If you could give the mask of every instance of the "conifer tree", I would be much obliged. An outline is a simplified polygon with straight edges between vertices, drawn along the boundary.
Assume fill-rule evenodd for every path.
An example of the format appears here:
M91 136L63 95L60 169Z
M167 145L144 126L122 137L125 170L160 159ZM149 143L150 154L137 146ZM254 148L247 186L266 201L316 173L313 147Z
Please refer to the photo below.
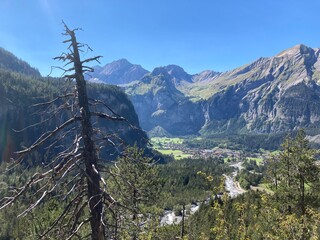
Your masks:
M110 193L115 197L120 205L125 207L115 209L117 216L116 223L118 230L121 234L116 233L115 235L120 235L120 239L127 237L131 239L140 239L139 235L143 232L147 231L151 228L157 227L157 218L155 214L157 211L154 205L156 202L160 192L160 183L157 169L154 160L145 156L143 150L136 147L128 147L110 170L110 177L108 181L109 189Z
M308 200L314 195L319 184L319 170L316 164L316 160L314 157L315 151L309 147L309 143L303 130L300 130L294 138L287 137L282 145L283 150L279 153L278 160L272 161L272 168L277 170L277 174L273 170L274 176L273 184L276 184L275 192L283 206L286 206L287 213L291 213L294 211L300 215L305 214L306 207L309 203Z

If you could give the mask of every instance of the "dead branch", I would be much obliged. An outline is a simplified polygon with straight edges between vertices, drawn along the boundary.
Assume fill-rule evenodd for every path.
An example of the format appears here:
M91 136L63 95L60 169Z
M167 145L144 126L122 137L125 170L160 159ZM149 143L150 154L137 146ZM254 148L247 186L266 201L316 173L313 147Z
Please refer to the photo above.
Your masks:
M83 120L81 119L83 118L77 116L70 119L61 125L57 127L56 128L55 130L51 131L47 134L43 135L33 144L28 148L24 150L16 152L16 153L20 155L30 152L35 149L39 147L41 145L46 141L52 137L58 132L63 129L67 126L77 121Z
M92 112L90 113L94 116L97 116L101 118L110 120L119 121L125 121L126 119L122 117L118 116L112 116L105 113L97 112Z
M80 198L82 197L79 197L85 193L83 192L79 192L68 204L65 208L63 212L59 215L49 228L39 237L43 238L45 236L54 229L57 225L65 216L69 211L72 206L73 206L74 202Z
M81 228L84 224L89 222L90 220L90 218L87 218L87 219L81 222L78 226L76 230L72 232L72 234L66 239L68 240L72 238Z
M103 57L101 56L94 56L96 57L89 58L82 61L81 60L82 65L84 63L95 61L96 61L100 64L101 64L99 60L99 59Z

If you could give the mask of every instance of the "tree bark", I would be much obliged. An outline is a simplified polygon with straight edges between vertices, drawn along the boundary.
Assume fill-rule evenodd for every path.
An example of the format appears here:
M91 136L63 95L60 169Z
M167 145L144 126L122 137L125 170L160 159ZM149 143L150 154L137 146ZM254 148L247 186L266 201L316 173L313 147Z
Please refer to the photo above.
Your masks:
M78 45L75 35L74 31L67 29L67 31L71 38L71 42L73 51L73 60L75 72L76 86L78 94L79 105L82 119L81 121L82 133L81 133L84 145L83 157L85 162L86 174L88 190L88 196L90 212L91 216L90 217L91 230L92 230L91 236L93 240L105 240L105 232L102 219L103 217L103 204L102 197L103 193L100 187L100 177L96 170L97 168L98 158L95 146L93 140L92 141L93 130L91 122L91 116L90 112L86 86L86 82L83 75L83 68L82 63L80 59Z

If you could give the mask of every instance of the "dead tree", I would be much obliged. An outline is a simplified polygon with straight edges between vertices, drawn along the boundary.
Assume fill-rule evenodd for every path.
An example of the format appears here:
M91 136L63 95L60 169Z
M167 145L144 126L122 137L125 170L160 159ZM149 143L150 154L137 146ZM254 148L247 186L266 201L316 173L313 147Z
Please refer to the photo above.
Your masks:
M63 68L65 81L71 90L56 98L36 105L43 108L52 115L49 119L41 121L39 125L45 122L67 110L68 119L60 118L61 123L53 130L43 133L32 145L17 153L19 157L15 160L15 164L19 164L27 154L45 145L47 149L59 148L64 139L72 140L48 163L43 166L43 171L35 173L22 187L16 187L11 191L11 195L0 200L0 209L13 204L32 187L38 187L34 194L36 198L20 216L24 215L33 210L36 206L59 193L68 203L62 213L39 238L45 237L48 233L57 229L64 229L63 238L69 239L77 235L82 227L87 223L91 225L91 239L100 240L108 238L108 224L105 220L104 214L107 209L111 210L117 203L107 192L106 184L100 173L101 167L99 160L99 143L106 141L110 144L113 144L108 133L103 133L97 129L93 129L92 118L101 118L114 121L126 121L126 119L118 115L102 102L89 99L87 95L87 88L83 73L94 70L85 65L92 61L98 61L100 56L81 60L79 53L85 48L90 49L87 45L77 42L75 34L76 29L71 30L63 22L65 29L64 35L69 38L63 42L69 44L68 51L55 58L65 63ZM94 111L94 107L99 104L107 107L108 112ZM89 214L87 218L84 209L89 205ZM59 102L58 107L51 105Z
M70 30L65 24L66 34L71 38L64 42L71 42L70 47L71 53L57 58L64 61L66 56L68 61L74 65L70 70L75 70L72 75L66 76L70 79L75 79L80 111L81 121L81 136L83 140L83 157L85 164L85 168L87 184L87 195L89 200L90 212L91 212L90 221L92 233L92 239L104 239L105 235L103 223L103 192L100 186L100 176L97 170L98 158L92 137L93 137L93 130L91 122L91 113L89 107L89 102L87 94L86 82L84 78L84 68L83 63L94 60L96 60L100 57L97 57L81 62L79 54L79 44L76 39L75 32Z

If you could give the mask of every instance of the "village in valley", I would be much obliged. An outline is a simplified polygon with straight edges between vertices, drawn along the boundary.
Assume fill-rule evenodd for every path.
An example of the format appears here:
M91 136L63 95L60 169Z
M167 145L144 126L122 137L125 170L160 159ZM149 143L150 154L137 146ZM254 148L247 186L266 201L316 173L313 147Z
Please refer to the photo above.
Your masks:
M163 154L167 155L171 155L174 159L179 160L183 158L204 159L206 160L211 159L219 159L225 162L235 162L247 160L253 160L257 162L257 164L261 164L273 153L262 149L257 152L246 152L242 150L232 149L227 148L222 146L216 146L211 149L199 148L188 147L183 138L153 137L151 140L152 147Z

